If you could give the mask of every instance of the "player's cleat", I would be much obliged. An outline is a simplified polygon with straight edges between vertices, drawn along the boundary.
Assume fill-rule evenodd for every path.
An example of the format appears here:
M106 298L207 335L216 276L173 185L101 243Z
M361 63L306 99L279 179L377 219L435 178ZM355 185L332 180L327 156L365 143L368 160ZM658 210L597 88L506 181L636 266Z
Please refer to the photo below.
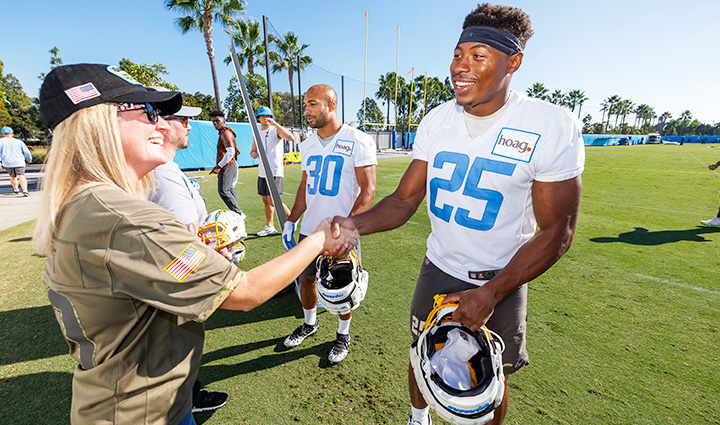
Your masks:
M29 193L26 191L24 191L23 194L24 197L29 197Z
M20 194L20 190L13 190L14 194L18 195Z
M200 381L196 381L193 388L193 402L192 413L206 412L215 410L225 405L229 397L228 394L221 392L211 392L200 390L201 385Z
M265 226L261 231L257 232L257 236L262 237L271 235L277 233L277 230L273 227Z
M706 226L716 227L720 227L720 217L715 217L709 220L704 220L700 221L701 223L702 224Z
M411 415L410 417L407 424L408 425L421 425L423 424L419 421L415 420L414 421ZM432 420L430 415L428 413L427 418L426 425L432 425Z
M316 320L316 323L313 325L309 325L304 323L294 330L284 341L284 345L290 348L295 347L299 345L308 337L314 334L318 331L319 327L319 321Z
M351 338L349 334L343 334L337 333L337 336L332 348L328 357L329 361L333 363L337 363L341 361L346 357L349 352L349 347Z

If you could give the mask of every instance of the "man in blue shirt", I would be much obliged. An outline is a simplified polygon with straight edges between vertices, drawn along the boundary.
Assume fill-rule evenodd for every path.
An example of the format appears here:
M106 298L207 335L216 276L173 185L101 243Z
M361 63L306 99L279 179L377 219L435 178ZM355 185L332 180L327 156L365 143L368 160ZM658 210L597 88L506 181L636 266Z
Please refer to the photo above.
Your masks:
M15 194L19 194L18 182L25 197L29 196L25 174L25 164L32 162L32 157L25 143L20 140L14 138L12 128L6 126L1 129L3 136L0 140L0 164L8 171L12 187Z

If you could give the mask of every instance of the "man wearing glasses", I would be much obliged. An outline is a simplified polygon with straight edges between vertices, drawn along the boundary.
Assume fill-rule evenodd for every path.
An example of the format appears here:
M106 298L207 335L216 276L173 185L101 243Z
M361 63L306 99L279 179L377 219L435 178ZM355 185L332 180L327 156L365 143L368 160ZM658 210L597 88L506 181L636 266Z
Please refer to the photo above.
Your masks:
M174 115L162 117L169 123L169 129L165 135L164 149L170 160L166 163L157 167L153 171L155 182L155 191L150 195L149 200L165 208L175 215L187 228L192 234L197 235L199 223L207 214L206 206L202 197L190 180L173 160L179 150L188 148L189 144L188 134L191 129L188 119L197 116L202 112L202 108L183 106ZM228 401L228 394L220 392L210 392L201 390L202 384L196 380L193 389L193 413L215 410L223 406ZM160 91L167 91L163 88L154 88Z
M188 122L188 118L197 116L202 110L196 107L183 106L175 115L164 117L168 123L170 128L166 136L166 140L163 146L170 159L168 162L154 169L153 173L155 180L155 192L151 195L149 200L169 210L186 226L191 233L196 234L199 228L199 223L207 214L205 203L199 192L193 186L192 182L182 172L177 164L173 160L179 150L188 148L189 144L188 135L192 128Z

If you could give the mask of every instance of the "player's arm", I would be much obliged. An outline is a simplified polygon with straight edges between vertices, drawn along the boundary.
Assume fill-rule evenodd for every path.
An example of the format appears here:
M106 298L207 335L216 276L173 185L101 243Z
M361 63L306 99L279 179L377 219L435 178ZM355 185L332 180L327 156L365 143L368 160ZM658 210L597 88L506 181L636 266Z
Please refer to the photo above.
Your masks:
M287 219L289 221L295 223L299 220L300 216L305 212L306 208L306 198L307 174L304 170L301 177L301 181L297 190L294 203L290 214Z
M565 254L570 247L575 233L581 193L581 178L579 176L572 179L560 182L534 182L532 188L532 203L538 227L536 234L520 248L498 275L479 288L449 295L444 302L460 301L460 305L452 317L474 330L485 324L491 315L496 304L517 288L539 276L547 270Z
M424 198L426 185L427 171L427 161L413 160L406 171L395 191L380 201L371 209L363 213L354 216L349 219L362 235L394 229L404 224L413 215ZM339 216L332 220L334 224L338 222Z
M384 198L368 211L349 217L335 216L332 221L334 235L338 235L341 227L356 230L362 235L395 229L403 225L415 212L425 196L427 172L427 161L413 160L403 176L395 192ZM322 254L338 257L346 256L349 251L345 251L335 246L332 250L326 251Z
M360 167L355 167L355 172L358 183L361 190L348 216L353 216L368 210L374 198L376 190L376 165L371 165Z
M294 140L294 137L292 133L274 120L272 117L268 117L268 124L274 126L277 130L277 134L279 138L290 141Z
M235 154L233 142L233 137L226 131L220 134L220 139L222 143L226 148L226 152L225 154L214 168L210 172L210 174L219 173L224 166L231 161Z
M253 139L253 144L250 153L251 158L255 159L258 158L258 150L256 142L254 138Z
M185 226L188 230L190 232L196 236L199 229L199 222L200 221L196 220L195 221L185 224Z
M324 250L338 244L346 245L348 249L359 241L359 235L355 232L345 229L340 237L333 239L329 221L325 219L314 233L303 239L295 248L264 264L254 268L246 273L238 269L233 278L237 284L226 300L220 306L225 309L248 311L266 301L271 297L290 283Z

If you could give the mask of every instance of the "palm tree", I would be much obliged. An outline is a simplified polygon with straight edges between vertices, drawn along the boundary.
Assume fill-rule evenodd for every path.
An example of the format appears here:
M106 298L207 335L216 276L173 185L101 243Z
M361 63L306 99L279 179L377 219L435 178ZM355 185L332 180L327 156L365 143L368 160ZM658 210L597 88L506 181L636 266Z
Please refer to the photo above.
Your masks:
M681 113L680 118L682 121L682 131L681 131L684 135L685 128L688 121L692 119L692 114L690 110L686 110Z
M672 119L672 116L670 112L666 111L659 116L659 122L664 124Z
M601 127L603 127L603 133L606 133L606 127L604 126L605 122L605 117L606 111L608 114L608 122L609 124L609 119L610 105L607 99L601 103L602 108L601 109L601 110L603 114L601 120Z
M650 121L655 117L655 113L654 109L650 106L646 104L641 104L636 107L634 112L636 115L636 121L640 121L642 127L647 126Z
M265 66L265 62L262 58L265 52L264 45L264 41L261 34L259 21L252 19L245 20L240 19L231 22L231 31L225 31L230 34L236 47L238 61L242 67L247 62L248 74L254 74L254 65ZM232 60L229 54L224 60L224 64L230 64ZM269 36L270 41L274 40L271 34Z
M279 52L270 52L269 56L270 60L273 64L272 71L277 72L287 69L290 86L291 97L293 100L293 116L294 114L294 92L293 75L295 71L299 72L312 63L312 57L303 55L304 51L310 45L304 44L300 46L298 40L298 35L289 31L280 39L274 39L273 41ZM298 69L298 56L300 56L300 69Z
M608 126L612 115L616 115L615 126L617 126L618 112L617 114L619 104L622 99L618 95L614 95L610 97L604 102L608 105L607 106Z
M575 107L578 106L578 119L580 116L581 108L583 103L588 100L583 91L577 90L571 90L566 96L567 106L571 107L571 111L574 112Z
M561 90L555 90L555 91L551 93L548 99L549 102L560 106L565 106L565 96L562 92Z
M175 22L177 26L183 34L195 29L202 31L204 38L211 67L217 109L222 111L219 88L215 63L215 56L212 36L213 28L213 22L217 23L226 28L230 25L231 19L244 12L245 8L245 3L241 0L166 0L165 5L167 9L188 15L181 18L177 18Z
M49 52L51 55L50 61L51 69L53 69L59 66L63 63L62 59L58 56L59 50L56 46L49 50Z
M622 116L621 124L625 124L626 118L631 112L632 114L634 104L631 100L627 99L622 99L618 104L617 111L618 115Z
M395 112L395 120L397 125L397 108L395 96L395 87L401 88L405 86L405 81L403 77L398 75L394 72L389 72L386 74L380 76L378 81L379 87L374 96L378 99L387 99L388 111L387 117L388 125L390 116L389 106L392 102Z
M528 97L541 99L542 100L548 100L548 89L546 89L542 83L535 83L532 87L526 90Z

